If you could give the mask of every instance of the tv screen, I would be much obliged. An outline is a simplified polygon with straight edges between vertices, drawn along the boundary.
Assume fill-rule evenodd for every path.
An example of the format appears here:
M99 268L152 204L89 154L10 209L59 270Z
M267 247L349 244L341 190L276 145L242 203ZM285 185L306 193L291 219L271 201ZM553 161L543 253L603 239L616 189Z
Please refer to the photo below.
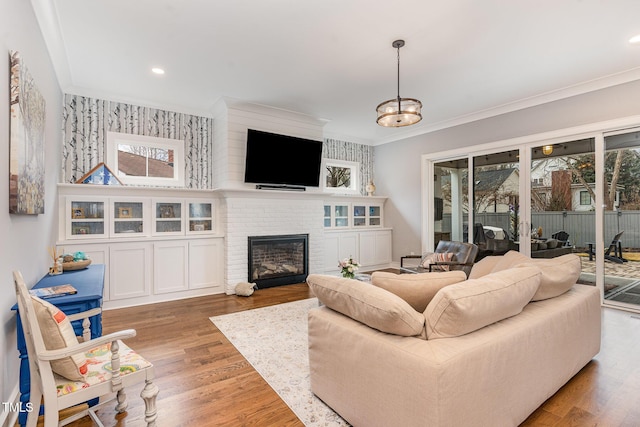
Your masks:
M270 184L288 186L319 187L322 152L322 142L249 129L247 139L245 170L245 183Z

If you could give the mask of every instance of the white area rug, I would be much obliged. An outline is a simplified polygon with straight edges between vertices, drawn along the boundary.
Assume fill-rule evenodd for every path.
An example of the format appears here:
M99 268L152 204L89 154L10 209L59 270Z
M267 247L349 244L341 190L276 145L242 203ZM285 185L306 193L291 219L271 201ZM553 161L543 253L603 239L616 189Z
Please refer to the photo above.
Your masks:
M310 308L317 307L318 303L315 298L209 318L279 395L306 426L323 426L328 427L349 425L311 392L309 375L308 354L308 323L307 314Z

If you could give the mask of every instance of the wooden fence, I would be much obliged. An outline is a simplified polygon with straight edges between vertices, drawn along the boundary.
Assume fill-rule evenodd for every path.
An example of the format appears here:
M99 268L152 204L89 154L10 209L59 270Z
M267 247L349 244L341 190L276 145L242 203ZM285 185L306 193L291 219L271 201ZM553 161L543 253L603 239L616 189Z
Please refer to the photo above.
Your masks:
M553 233L563 230L568 233L570 243L577 248L586 248L588 242L595 242L595 211L582 212L569 211L565 212L534 212L531 216L533 230L541 226L543 231L542 238L549 238ZM620 231L624 231L621 240L623 248L640 251L640 211L619 211L615 212L605 212L605 225L604 230L606 244ZM478 213L475 218L476 222L491 226L502 228L511 234L509 213ZM443 218L443 230L451 230L451 215L444 213Z

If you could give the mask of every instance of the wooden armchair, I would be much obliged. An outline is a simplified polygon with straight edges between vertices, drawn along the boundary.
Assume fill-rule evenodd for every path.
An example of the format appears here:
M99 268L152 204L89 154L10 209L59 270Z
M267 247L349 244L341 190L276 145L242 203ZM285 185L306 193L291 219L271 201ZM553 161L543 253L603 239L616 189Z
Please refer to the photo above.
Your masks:
M29 357L30 381L30 403L34 409L27 417L27 427L36 426L40 404L44 398L44 427L62 426L88 415L100 426L104 426L95 413L96 408L117 399L116 410L121 413L126 411L127 403L124 388L134 384L145 382L141 395L145 403L145 420L147 427L156 427L157 410L156 406L157 386L153 384L154 372L153 366L119 340L136 336L135 330L125 330L79 343L70 325L70 320L84 319L84 339L88 338L88 318L96 314L96 309L67 317L58 309L45 301L30 295L20 272L13 272L18 306ZM99 397L109 398L90 408L63 420L59 421L59 411ZM80 378L69 379L59 375L62 365ZM56 349L46 349L45 338L49 347L56 347L52 340L58 339L67 343Z

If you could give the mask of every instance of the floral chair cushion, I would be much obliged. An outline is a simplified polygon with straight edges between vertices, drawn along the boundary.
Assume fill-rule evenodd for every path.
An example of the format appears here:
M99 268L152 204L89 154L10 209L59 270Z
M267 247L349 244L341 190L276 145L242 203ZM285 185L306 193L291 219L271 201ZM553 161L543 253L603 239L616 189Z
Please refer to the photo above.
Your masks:
M84 381L71 381L63 377L56 375L56 387L58 396L69 394L84 388L111 380L111 343L95 348L85 353L88 364L88 370ZM118 341L119 345L120 367L120 371L121 375L126 375L153 365L122 342Z

